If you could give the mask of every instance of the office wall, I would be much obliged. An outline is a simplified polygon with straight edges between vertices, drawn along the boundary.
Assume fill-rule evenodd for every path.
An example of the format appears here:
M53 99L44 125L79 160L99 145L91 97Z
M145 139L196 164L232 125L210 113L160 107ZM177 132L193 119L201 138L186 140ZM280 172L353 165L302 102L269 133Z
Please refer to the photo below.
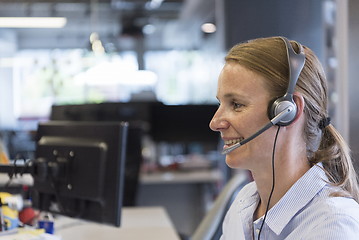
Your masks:
M349 124L350 134L349 132L350 145L352 149L356 167L359 172L359 93L359 71L358 67L359 61L359 17L358 13L359 7L359 0L349 0L349 44L348 48L349 54L349 113L350 111L349 120Z
M273 0L269 1L257 0L246 1L230 0L225 1L225 40L226 49L239 42L254 38L279 35L283 35L289 38L299 41L303 44L308 46L314 50L320 59L322 59L323 51L324 37L322 5L322 1L314 0Z

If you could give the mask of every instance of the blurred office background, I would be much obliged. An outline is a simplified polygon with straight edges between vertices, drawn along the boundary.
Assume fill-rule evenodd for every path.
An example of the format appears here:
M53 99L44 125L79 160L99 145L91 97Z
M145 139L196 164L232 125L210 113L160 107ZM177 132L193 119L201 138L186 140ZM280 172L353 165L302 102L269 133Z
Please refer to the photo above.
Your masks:
M356 125L358 121L359 85L358 80L359 42L359 2L355 0L276 0L270 1L254 0L66 0L0 0L0 127L2 140L9 149L11 159L20 153L26 158L31 158L35 146L32 137L39 121L66 118L60 113L66 106L73 107L72 112L83 111L88 117L88 109L100 108L117 111L113 104L136 103L140 110L146 111L152 116L150 122L158 122L153 116L170 121L176 126L176 119L181 123L181 116L174 117L150 114L163 113L168 106L188 106L184 112L187 118L193 116L193 123L197 119L193 105L215 107L217 78L223 64L223 59L227 50L236 43L253 38L280 35L297 40L313 49L320 58L327 73L330 90L330 111L334 124L350 143L355 159L359 158L359 129ZM167 133L158 139L144 126L140 146L142 157L147 165L140 168L146 173L158 171L153 163L153 157L167 171L182 170L185 174L170 182L174 175L143 175L136 203L140 205L161 204L167 207L177 229L186 234L191 234L205 212L207 206L197 206L209 204L230 176L221 156L215 153L219 139L209 144L200 137L189 142L184 141L183 128L176 129L164 128ZM194 176L192 182L195 188L187 188L189 183L182 180L194 175L189 168L202 168L211 170L208 175L198 178L203 171ZM35 17L50 17L34 24L47 24L46 26L30 25ZM12 22L6 17L30 17L17 23ZM168 193L160 202L157 193ZM172 198L176 191L182 191L183 195ZM208 127L209 117L202 122ZM152 103L159 103L164 105L155 105L154 111ZM100 120L93 116L89 120ZM195 153L205 153L203 157ZM179 207L171 209L171 204ZM55 105L58 112L54 113Z

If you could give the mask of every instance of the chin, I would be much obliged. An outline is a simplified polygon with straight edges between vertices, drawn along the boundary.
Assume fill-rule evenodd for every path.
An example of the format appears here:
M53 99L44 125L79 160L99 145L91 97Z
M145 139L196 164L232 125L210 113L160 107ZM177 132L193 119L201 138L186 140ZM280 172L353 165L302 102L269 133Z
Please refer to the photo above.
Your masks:
M227 154L226 159L226 163L228 166L229 167L235 169L239 168L242 169L246 169L245 165L241 158L240 157L228 156Z

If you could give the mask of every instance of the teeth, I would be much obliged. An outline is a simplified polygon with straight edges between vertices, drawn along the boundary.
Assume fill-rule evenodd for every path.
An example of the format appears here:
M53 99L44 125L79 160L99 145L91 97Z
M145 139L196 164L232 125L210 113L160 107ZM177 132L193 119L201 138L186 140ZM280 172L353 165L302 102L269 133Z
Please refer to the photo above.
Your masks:
M237 143L243 140L244 139L242 136L241 138L235 139L225 141L223 142L227 145L232 145Z

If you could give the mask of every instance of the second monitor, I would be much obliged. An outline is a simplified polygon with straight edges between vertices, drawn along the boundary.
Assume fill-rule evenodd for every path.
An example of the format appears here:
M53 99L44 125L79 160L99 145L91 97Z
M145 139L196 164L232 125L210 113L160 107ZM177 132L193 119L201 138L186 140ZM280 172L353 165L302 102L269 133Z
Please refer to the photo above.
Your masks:
M124 171L127 130L127 123L93 122L52 121L39 124L36 139L36 150L33 175L34 182L32 199L35 207L44 211L56 212L67 216L120 226L121 222L121 211L123 196Z

